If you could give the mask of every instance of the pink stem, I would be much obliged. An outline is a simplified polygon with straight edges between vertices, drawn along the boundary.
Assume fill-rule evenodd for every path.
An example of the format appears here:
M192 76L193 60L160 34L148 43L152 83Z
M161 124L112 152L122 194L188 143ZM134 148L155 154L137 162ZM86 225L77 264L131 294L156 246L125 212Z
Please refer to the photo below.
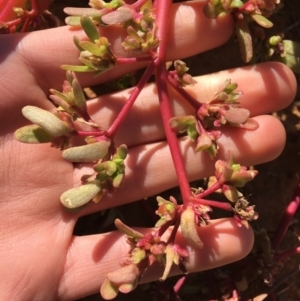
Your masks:
M178 292L181 288L184 283L185 283L186 279L187 276L185 275L183 276L178 280L173 288L174 292L177 293L178 293Z
M144 57L139 57L125 58L127 57L121 58L123 57L116 58L116 62L121 65L126 64L130 64L140 62L150 62L152 61L152 57L150 56L142 56Z
M11 21L7 22L6 21L6 25L9 27L7 28L10 28L19 24L24 20L22 18L18 18Z
M168 80L172 87L186 100L187 100L190 105L191 105L197 112L202 104L188 93L186 90L178 86L178 85L175 79L170 75L168 76Z
M179 146L176 133L169 127L169 120L173 117L168 93L167 80L167 72L165 64L166 60L166 55L168 28L168 20L170 8L172 1L170 0L165 0L163 1L156 1L154 4L157 12L156 19L156 24L158 29L157 36L160 41L159 46L157 50L158 58L155 62L156 66L155 74L161 113L166 136L170 150L176 172L179 185L184 205L188 203L191 193L190 187L185 167Z
M212 200L200 199L193 197L190 200L194 203L211 207L217 208L228 211L233 211L231 205L229 203L217 201Z
M40 11L40 7L39 0L31 0L31 7L33 12L38 12Z
M283 258L289 257L289 256L297 254L300 254L300 246L296 247L292 249L290 249L280 253L274 255L274 261L277 261Z
M103 135L103 132L101 131L85 131L77 130L75 133L79 136L85 137L88 136L99 136Z
M215 183L204 191L196 195L195 196L196 199L201 199L212 193L213 193L222 187L222 184L219 182L215 182Z
M293 199L289 204L287 207L280 223L280 225L272 240L272 246L275 251L279 246L291 222L291 221L295 214L299 205L300 201L300 183L299 183L296 189L295 195Z
M153 72L155 68L155 65L153 61L147 68L143 75L136 86L133 90L121 111L116 118L113 123L106 132L105 134L107 138L112 138L115 134L117 130L126 117L135 101L143 88L149 79Z

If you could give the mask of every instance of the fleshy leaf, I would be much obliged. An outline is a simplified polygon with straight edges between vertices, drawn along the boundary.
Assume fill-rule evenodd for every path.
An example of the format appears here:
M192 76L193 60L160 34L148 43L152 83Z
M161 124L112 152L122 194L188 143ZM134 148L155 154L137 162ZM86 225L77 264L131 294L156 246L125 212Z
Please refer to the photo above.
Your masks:
M84 51L84 49L80 46L80 42L81 42L79 38L76 36L74 36L73 39L73 41L75 45L80 51Z
M53 137L41 127L37 125L33 124L35 125L29 125L18 129L15 133L15 138L19 141L25 143L31 143L35 144L36 143L43 143L52 142L50 141L54 138Z
M123 160L125 160L126 159L128 150L126 145L124 144L120 145L117 149L117 155Z
M284 57L280 56L279 55L274 57L276 60L283 63L293 70L295 73L300 74L300 43L294 41L288 40L283 40L284 49L285 55Z
M111 281L106 278L102 284L100 289L100 293L102 297L106 300L111 300L115 298L117 296L118 292L118 287L114 285Z
M133 17L133 11L131 8L127 7L122 7L118 9L102 16L102 22L103 22L108 25L118 24L131 20Z
M88 66L80 66L66 65L62 65L61 68L65 70L68 70L76 72L89 72L94 71L96 70Z
M119 188L122 187L124 180L124 174L122 173L118 174L113 180L113 185L115 188Z
M236 127L248 130L256 130L259 126L258 122L254 119L253 118L249 118L246 122L242 124L238 124L230 123L230 125Z
M78 80L75 78L72 83L72 85L74 96L76 106L81 109L85 109L86 107L86 101L85 96Z
M181 215L180 223L182 234L185 239L188 243L191 246L197 249L202 249L203 247L203 243L200 238L197 231L195 220L195 214L192 208L193 207L188 206L183 212Z
M52 136L55 137L68 136L70 132L70 130L66 123L61 120L53 114L47 111L34 106L25 106L22 110L22 114L29 120L33 123L34 123L40 126Z
M70 26L81 26L80 19L82 17L78 16L69 16L65 19L65 23Z
M236 8L241 8L243 5L244 4L243 1L239 0L233 0L230 5L230 7L231 9Z
M115 221L115 225L119 230L125 234L130 237L139 239L140 238L144 237L145 236L141 233L131 228L123 223L120 219L116 219Z
M83 41L79 43L80 47L81 47L85 50L96 56L101 57L105 54L105 51L103 51L102 47L100 47L97 45L91 42L87 41Z
M97 161L101 159L107 154L109 146L110 146L110 142L106 141L99 141L101 142L97 142L85 145L69 148L63 151L62 155L64 159L65 159L72 162L90 162Z
M242 195L235 187L230 185L225 185L225 183L222 187L222 191L225 196L229 201L234 202L234 203L238 201L238 198L242 196Z
M250 114L249 110L248 110L244 108L230 108L229 111L228 109L224 115L225 118L228 122L238 124L242 124L246 122Z
M255 22L261 26L265 28L271 28L273 25L273 23L265 17L259 14L250 14L250 15Z
M100 35L97 28L93 22L90 17L84 16L82 16L80 20L82 26L84 31L91 41L93 41L93 42L99 39L100 37Z
M99 11L98 9L90 8L82 8L70 7L66 7L65 6L64 11L67 15L74 16L80 16L84 15L89 16L97 16L99 15Z
M101 190L101 189L100 185L96 182L90 182L85 184L78 187L72 188L66 191L61 195L60 200L63 205L64 206L71 209L77 208L82 206L86 204L92 200Z
M238 20L236 23L235 31L239 41L239 45L242 57L243 60L247 63L252 59L253 53L252 40L250 31L248 26L246 22L242 20Z
M136 279L140 272L136 265L132 264L125 266L118 269L107 274L107 278L115 284L118 285L127 284L132 283L132 284L136 282Z

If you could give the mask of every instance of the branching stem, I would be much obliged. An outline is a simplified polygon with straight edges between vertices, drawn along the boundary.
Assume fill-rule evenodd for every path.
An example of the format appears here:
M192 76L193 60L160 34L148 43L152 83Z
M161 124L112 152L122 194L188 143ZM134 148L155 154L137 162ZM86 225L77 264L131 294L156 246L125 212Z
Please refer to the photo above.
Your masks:
M145 85L147 83L155 68L155 65L153 61L147 68L143 75L136 86L133 90L124 106L112 124L106 132L106 137L109 138L113 138L117 130L128 114L132 106L140 93Z
M172 2L171 0L167 0L163 1L157 1L154 3L157 13L157 19L156 23L158 28L157 35L160 41L158 49L158 59L155 61L156 65L155 75L160 105L161 114L167 140L170 150L177 176L177 177L184 205L188 203L191 191L185 167L183 161L182 155L180 150L176 133L171 128L169 125L169 120L173 117L170 102L167 83L168 76L165 64L166 60L166 54L168 27L167 29L169 12Z
M185 99L197 112L202 104L196 99L191 95L184 89L178 86L178 85L175 79L170 75L168 76L168 80L170 84L183 98L184 99Z

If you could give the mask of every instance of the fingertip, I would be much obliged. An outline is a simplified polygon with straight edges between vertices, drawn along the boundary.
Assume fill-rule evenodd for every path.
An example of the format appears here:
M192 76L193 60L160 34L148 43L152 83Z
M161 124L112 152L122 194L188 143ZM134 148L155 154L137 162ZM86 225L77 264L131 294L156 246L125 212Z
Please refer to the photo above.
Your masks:
M245 74L241 75L243 79L240 81L239 88L246 91L248 95L245 95L241 100L242 105L246 101L246 105L251 111L252 116L259 114L280 110L291 104L295 97L297 89L297 84L295 76L292 70L285 65L279 62L266 62L253 66L253 73L247 71L247 67L243 70ZM256 98L256 100L249 101L249 97Z
M186 57L194 55L222 45L232 36L234 25L233 18L229 15L220 18L212 19L207 18L203 13L203 9L206 3L202 1L194 1L196 2L175 3L172 7L170 14L170 20L172 20L170 26L170 32L174 32L174 34L170 36L168 43L168 52L167 54L168 60L172 60Z
M204 246L202 250L197 250L187 245L182 236L178 235L178 242L182 247L186 247L188 250L190 255L186 262L185 266L189 272L193 272L211 269L237 261L247 256L253 247L254 239L253 231L251 227L247 228L243 226L239 227L236 223L233 218L225 218L227 219L213 220L207 226L198 228L198 232Z

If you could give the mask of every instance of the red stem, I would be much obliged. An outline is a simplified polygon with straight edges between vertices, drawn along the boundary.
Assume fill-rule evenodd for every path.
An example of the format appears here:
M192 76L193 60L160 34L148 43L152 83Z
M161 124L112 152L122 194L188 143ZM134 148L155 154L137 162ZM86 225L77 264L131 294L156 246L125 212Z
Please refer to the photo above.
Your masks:
M194 204L195 203L202 205L205 205L211 207L217 208L228 211L233 211L231 205L229 203L217 201L212 200L200 199L193 197L192 196L191 200Z
M124 57L124 58L122 57L116 58L116 62L121 65L122 64L130 64L140 62L150 62L152 61L152 57L150 56L145 56L141 57L134 57L130 58Z
M34 12L37 16L37 14L42 13L41 4L40 6L39 0L31 0L31 8L32 8L31 12Z
M299 183L296 189L295 195L293 199L289 204L287 207L285 212L280 223L280 225L272 240L272 246L275 251L279 246L291 222L291 221L295 214L299 205L300 201L300 183Z
M99 136L103 135L103 132L101 131L84 131L78 130L74 132L75 135L75 133L79 136L85 137L90 136Z
M216 182L211 186L204 191L196 195L195 196L196 199L201 199L212 193L213 193L222 187L222 184L221 183L217 181L218 182Z
M173 117L169 98L167 82L168 82L167 73L165 62L166 62L166 53L168 29L168 20L170 8L172 1L170 0L165 0L163 1L157 1L154 3L157 13L156 18L157 36L160 41L157 51L158 57L156 61L155 60L156 66L155 74L157 87L161 113L166 136L173 161L177 176L177 177L184 205L188 203L191 193L190 187L185 167L179 146L176 133L169 127L169 120Z
M198 100L193 97L184 89L178 86L177 82L170 74L168 77L168 80L171 85L186 101L187 101L197 112L202 104L198 101Z
M18 18L16 19L15 19L11 21L9 21L5 23L8 27L9 28L10 28L19 24L24 20L22 18Z
M289 256L297 254L300 254L300 246L299 246L297 247L296 247L292 249L287 250L278 254L275 254L274 257L274 261L277 261L283 258L289 257Z
M152 74L155 68L155 66L154 62L151 62L136 86L133 90L125 104L113 123L106 132L105 134L107 138L112 138L115 134L117 130L126 117L135 101L140 93Z
M177 293L178 293L182 286L185 282L187 277L186 275L185 275L181 277L176 283L173 288L174 292Z

